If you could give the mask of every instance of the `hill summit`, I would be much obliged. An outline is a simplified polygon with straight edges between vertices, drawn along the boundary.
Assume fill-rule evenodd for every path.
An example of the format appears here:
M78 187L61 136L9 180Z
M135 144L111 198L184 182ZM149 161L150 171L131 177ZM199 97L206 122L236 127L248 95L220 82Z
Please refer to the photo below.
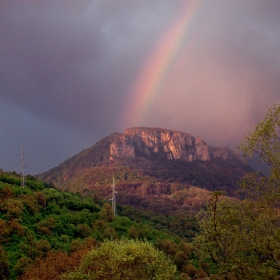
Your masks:
M199 137L194 137L190 134L167 129L155 128L135 127L126 129L124 133L117 136L110 142L110 159L112 160L117 157L141 157L141 156L171 160L177 160L185 162L204 161L208 161L218 159L222 159L234 163L241 164L241 159L239 155L226 147L211 148Z

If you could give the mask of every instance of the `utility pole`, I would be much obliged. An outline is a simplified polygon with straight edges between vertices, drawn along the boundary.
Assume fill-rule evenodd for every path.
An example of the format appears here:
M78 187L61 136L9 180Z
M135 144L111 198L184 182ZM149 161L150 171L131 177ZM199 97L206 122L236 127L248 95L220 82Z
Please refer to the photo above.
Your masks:
M115 182L113 177L112 195L112 198L109 200L112 200L112 205L113 217L117 216L116 215L116 194L117 192L115 190Z
M22 146L22 150L21 163L21 185L24 189L25 185L25 172L24 174L25 168L25 153L24 146Z

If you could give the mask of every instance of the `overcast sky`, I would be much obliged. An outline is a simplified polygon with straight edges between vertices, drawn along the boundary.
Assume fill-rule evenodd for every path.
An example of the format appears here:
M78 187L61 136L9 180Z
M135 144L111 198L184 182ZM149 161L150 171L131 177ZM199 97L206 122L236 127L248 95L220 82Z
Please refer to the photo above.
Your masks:
M280 0L78 0L1 0L0 8L0 169L20 172L21 151L24 144L26 155L26 173L35 174L48 170L113 132L123 132L125 128L135 126L160 127L179 130L200 137L212 146L228 146L233 148L239 144L247 130L252 129L256 123L264 117L266 107L280 102ZM142 92L147 95L146 101L138 105L139 112L134 114L135 103L139 98L136 88L139 83L144 85L149 64L161 50L163 60L172 54L172 58L162 71L157 88L153 93ZM175 38L176 24L185 12L187 19L180 40ZM164 51L163 42L169 37L166 47L177 45L176 52Z

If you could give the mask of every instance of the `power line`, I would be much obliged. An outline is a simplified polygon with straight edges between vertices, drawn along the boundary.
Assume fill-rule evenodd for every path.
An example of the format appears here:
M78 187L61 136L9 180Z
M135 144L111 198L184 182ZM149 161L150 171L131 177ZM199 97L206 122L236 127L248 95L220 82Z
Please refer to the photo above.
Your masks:
M52 164L48 163L45 162L35 158L28 155L25 156L29 158L30 158L44 164L48 166L52 166Z
M42 170L38 170L38 165L36 162L40 162L40 166L44 166L49 169L53 167L55 165L50 163L43 160L39 159L35 156L35 157L30 155L26 153L26 147L24 144L24 148L21 144L21 156L20 158L18 153L15 153L14 149L10 152L5 150L5 149L2 145L0 148L3 148L3 151L0 152L0 168L3 168L3 170L7 169L7 171L17 170L17 172L21 173L25 175L26 175L26 168L30 169L38 173L42 172ZM28 152L29 150L34 151L39 151L32 147L28 147ZM18 145L20 144L13 144L9 146L16 147L20 146ZM28 164L25 164L27 160ZM21 181L24 182L25 180ZM15 159L17 158L18 160Z
M38 174L42 172L41 170L35 169L31 167L28 167L29 170L32 170L37 172Z

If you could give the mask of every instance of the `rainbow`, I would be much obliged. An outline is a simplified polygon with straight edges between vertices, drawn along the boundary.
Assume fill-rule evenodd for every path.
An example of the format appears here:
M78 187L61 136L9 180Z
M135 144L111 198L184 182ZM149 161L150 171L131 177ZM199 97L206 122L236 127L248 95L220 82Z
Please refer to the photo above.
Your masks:
M197 15L202 2L202 0L192 0L187 2L181 10L179 15L158 43L150 56L140 71L135 83L132 88L132 94L129 100L127 108L126 116L124 117L124 121L135 126L142 125L149 110L154 103L160 93L160 87L163 82L166 75L172 64L173 64L179 53L185 40L190 36L192 27Z

